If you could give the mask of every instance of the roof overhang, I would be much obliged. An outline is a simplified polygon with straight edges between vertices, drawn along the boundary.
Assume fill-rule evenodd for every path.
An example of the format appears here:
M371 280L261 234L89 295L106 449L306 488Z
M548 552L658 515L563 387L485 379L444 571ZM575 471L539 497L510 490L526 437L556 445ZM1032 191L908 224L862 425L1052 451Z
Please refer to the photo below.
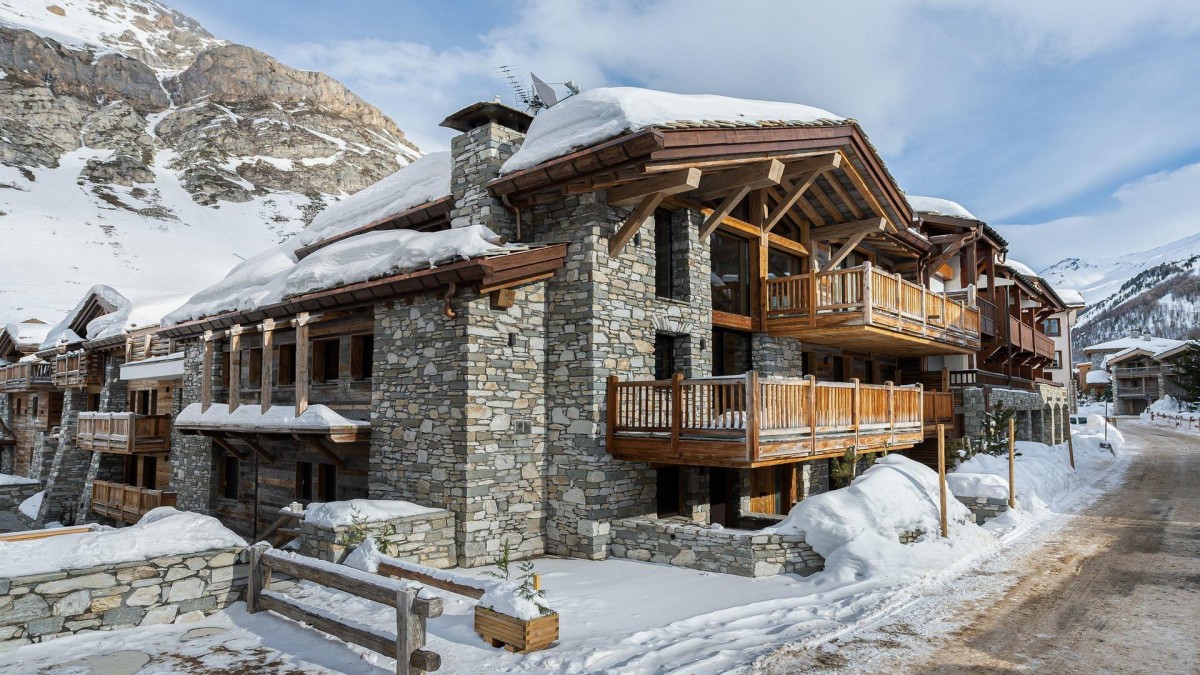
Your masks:
M120 379L124 381L157 380L181 379L184 374L184 354L179 352L160 357L120 365Z

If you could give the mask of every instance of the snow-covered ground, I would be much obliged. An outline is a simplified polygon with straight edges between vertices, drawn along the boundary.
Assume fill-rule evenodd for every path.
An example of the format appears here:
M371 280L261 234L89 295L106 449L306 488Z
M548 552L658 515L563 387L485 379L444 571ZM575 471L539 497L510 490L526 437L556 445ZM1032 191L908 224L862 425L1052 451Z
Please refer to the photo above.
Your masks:
M851 488L794 510L790 525L805 521L828 558L826 571L805 578L788 576L751 579L626 560L541 559L536 562L549 603L561 616L560 640L552 649L523 656L488 647L472 630L472 600L444 592L445 615L429 622L428 648L443 655L443 672L666 672L711 673L734 671L787 645L791 649L827 644L911 607L932 588L944 588L966 570L1000 554L1031 531L1063 517L1063 512L1101 493L1095 483L1115 480L1124 465L1123 454L1100 449L1096 437L1103 429L1076 429L1077 480L1039 482L1029 488L1020 476L1033 472L1033 460L1063 466L1067 449L1027 446L1017 464L1020 491L1036 490L1040 508L1018 509L981 527L955 518L948 541L929 534L910 546L892 545L888 537L897 530L929 526L936 518L936 475L895 454L864 473ZM267 614L247 615L240 605L198 623L67 638L0 654L0 669L34 670L64 665L107 652L125 650L141 653L167 671L190 658L205 668L318 672L377 673L392 670L391 659L340 643L300 625ZM302 583L281 589L311 604L387 631L395 629L392 613L373 603ZM866 521L853 529L849 513ZM460 572L481 577L486 567ZM825 510L835 504L845 511Z

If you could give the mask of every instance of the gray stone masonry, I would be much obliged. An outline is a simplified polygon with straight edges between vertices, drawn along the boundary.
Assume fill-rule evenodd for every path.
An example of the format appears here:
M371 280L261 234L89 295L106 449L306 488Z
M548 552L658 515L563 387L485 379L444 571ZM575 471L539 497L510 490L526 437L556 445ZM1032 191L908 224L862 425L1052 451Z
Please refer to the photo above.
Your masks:
M752 341L753 365L762 377L800 377L804 376L802 342L794 338L771 336L765 333L752 333Z
M14 446L6 446L0 445L0 473L12 475L15 458L15 451ZM9 430L13 429L12 417L10 403L10 398L8 394L0 394L0 420Z
M740 530L711 529L681 520L644 518L623 518L612 521L611 538L611 553L613 557L673 565L692 569L750 577L761 577L782 574L808 575L824 569L824 559L809 546L802 535L765 534Z
M58 445L59 429L50 432L44 431L38 431L34 433L31 462L28 477L40 481L46 480L51 470Z
M51 468L46 479L45 493L35 525L40 526L55 520L68 524L73 523L78 512L82 490L91 461L90 455L76 446L76 430L78 411L82 405L85 392L80 389L69 389L65 392L58 444Z
M217 487L213 474L214 461L212 440L206 437L195 435L184 435L173 429L171 436L171 489L177 493L178 509L213 515ZM185 407L191 403L200 401L203 365L203 340L190 340L183 345L185 362L184 378L175 391L171 413L176 416Z
M455 540L456 522L454 513L446 509L357 526L327 527L307 522L301 523L300 554L339 563L355 538L361 539L364 533L375 537L377 544L383 547L382 535L387 534L393 545L382 552L386 555L406 561L442 569L456 566L458 560Z
M88 568L19 577L0 579L0 651L85 631L111 630L171 623L192 612L209 614L224 608L241 597L247 575L245 566L237 561L241 548L231 548Z
M0 485L0 511L11 511L16 512L20 504L38 492L42 489L40 483L35 482L28 483Z
M1041 386L1038 391L1027 391L1003 388L992 388L986 398L982 388L964 388L962 394L962 411L964 423L964 435L974 439L983 438L984 415L986 405L990 405L993 409L1000 406L1015 410L1016 440L1044 442L1048 444L1062 443L1065 438L1068 402L1065 389L1051 386Z
M955 495L956 499L967 507L973 516L974 522L980 525L1004 513L1008 510L1007 498L973 497Z
M452 227L480 224L487 226L497 234L511 240L516 240L515 220L510 210L487 190L486 184L499 176L500 167L520 146L525 134L495 123L487 123L455 137L450 145L453 161L451 180L451 191L454 198L454 207L451 212Z

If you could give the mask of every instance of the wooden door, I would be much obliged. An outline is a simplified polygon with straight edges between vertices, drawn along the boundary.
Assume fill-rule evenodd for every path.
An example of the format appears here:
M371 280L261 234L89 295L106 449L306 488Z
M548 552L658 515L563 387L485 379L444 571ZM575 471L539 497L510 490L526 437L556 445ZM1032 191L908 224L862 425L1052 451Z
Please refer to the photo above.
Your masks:
M779 490L776 479L777 475L774 467L764 467L751 470L750 491L751 491L750 506L750 513L772 514L777 513L777 505L779 501Z

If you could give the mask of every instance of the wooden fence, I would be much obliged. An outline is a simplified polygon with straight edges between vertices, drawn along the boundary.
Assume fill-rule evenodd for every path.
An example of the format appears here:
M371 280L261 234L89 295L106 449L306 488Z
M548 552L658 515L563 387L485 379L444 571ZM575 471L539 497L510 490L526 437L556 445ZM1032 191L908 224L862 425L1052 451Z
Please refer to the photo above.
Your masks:
M395 583L372 574L321 561L300 559L275 550L265 543L258 543L248 548L250 567L246 602L248 612L271 611L296 621L302 622L345 641L396 659L396 675L414 675L438 670L441 665L441 655L424 649L426 634L426 620L442 615L443 607L441 598L417 598L417 590L400 587ZM387 606L395 608L397 629L394 637L298 603L288 597L270 590L271 577L274 570L297 580L309 581Z
M153 509L162 506L177 506L177 493L100 480L93 481L92 510L96 514L131 524L138 522L143 515Z
M1195 430L1200 431L1200 418L1192 414L1188 415L1148 411L1150 422L1160 426L1171 426L1188 430Z

